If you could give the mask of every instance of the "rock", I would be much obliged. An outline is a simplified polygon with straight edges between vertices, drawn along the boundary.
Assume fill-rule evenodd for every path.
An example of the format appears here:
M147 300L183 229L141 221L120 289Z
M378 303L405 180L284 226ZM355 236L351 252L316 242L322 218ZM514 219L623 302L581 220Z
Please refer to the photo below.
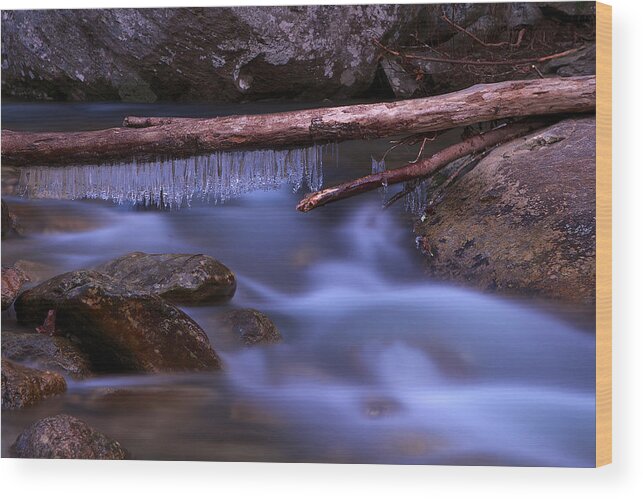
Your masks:
M541 9L552 13L552 14L561 16L564 18L577 17L575 18L581 17L590 18L596 15L596 6L594 2L580 1L568 1L566 2L549 2L541 4L540 3Z
M544 16L540 8L536 4L523 2L521 3L512 3L507 12L506 18L507 28L511 30L517 29L525 27L534 26L541 22Z
M110 438L97 431L81 420L65 414L60 414L55 416L42 419L34 423L18 436L10 451L12 457L25 458L60 459L94 459L117 460L127 459L130 455L117 441Z
M20 231L15 214L10 210L7 204L4 200L1 200L1 238L4 239L12 235L19 235Z
M23 201L12 203L11 212L14 217L20 224L14 223L14 233L23 236L28 236L33 234L52 233L83 232L101 227L106 223L104 210L98 217L95 210L89 208L80 212L72 203L68 203L57 200L31 200L27 202Z
M92 374L91 360L69 339L59 336L51 336L8 328L3 325L2 336L2 355L14 361L27 363L42 369L63 373L78 379L86 377Z
M481 81L479 75L470 71L463 70L461 65L457 65L438 62L417 60L412 63L413 70L418 71L425 75L424 85L429 94L434 94L448 92L468 87ZM417 52L425 55L446 54L446 58L459 59L470 58L473 54L481 58L478 53L481 49L479 44L471 39L467 34L459 32L446 41L436 46L434 50ZM487 14L479 17L469 25L461 25L470 33L481 39L490 41L495 40L502 31L506 31L506 19L496 16Z
M35 326L42 324L50 309L56 311L56 331L71 339L88 355L94 370L107 372L144 371L148 372L217 369L221 367L219 359L202 329L186 314L158 296L130 288L97 271L74 271L53 278L23 293L15 302L15 309L19 323Z
M563 77L589 75L596 74L596 42L589 43L582 49L577 52L564 57L561 57L550 61L543 66L543 73L555 74Z
M188 304L202 304L230 300L236 291L236 281L233 272L212 257L200 254L148 254L140 252L134 252L108 262L95 269L128 286L146 293L153 293L175 303Z
M51 372L38 370L17 364L5 358L2 358L1 367L1 377L2 409L16 409L32 405L49 396L62 393L66 390L66 383L63 377L59 374Z
M407 71L393 58L386 57L381 60L381 66L389 85L397 98L409 98L421 95L422 89L420 83L411 72Z
M562 4L559 10L557 4L514 2L497 4L437 4L424 6L425 12L409 46L402 51L410 55L461 60L498 60L542 57L581 46L581 40L591 41L586 48L570 56L535 65L538 71L563 76L595 74L595 47L590 43L595 37L595 23L591 22L596 9L594 4L579 2L579 9L569 9L573 2ZM397 68L390 68L386 59L382 61L381 66L391 88L397 97L432 95L455 91L480 83L488 83L507 80L508 66L471 66L408 58ZM516 66L509 79L531 79L537 76L537 71L529 64ZM518 45L510 47L506 45L508 41ZM393 57L394 61L399 64L401 59ZM484 45L489 44L504 44L500 46ZM563 13L568 8L570 15Z
M2 288L1 289L1 306L2 310L5 310L11 306L23 285L30 280L26 273L19 269L14 267L2 266L1 273Z
M565 120L528 136L502 145L495 149L472 170L450 187L443 202L426 215L425 221L416 223L419 246L427 257L428 270L432 276L447 280L466 282L480 288L524 294L530 294L588 304L595 302L595 241L596 231L595 208L595 118Z
M453 27L441 18L445 14L456 24L463 27L469 26L481 17L495 13L499 13L507 9L510 4L470 3L451 3L447 5L443 4L429 4L422 6L427 10L423 20L425 29L428 34L429 40L432 44L441 43L453 37L457 32Z
M35 261L19 259L13 265L13 267L23 272L28 276L31 283L36 284L55 276L56 272L55 267Z
M261 343L279 343L282 339L281 335L274 323L263 313L253 309L241 309L226 313L222 318L222 322L225 328L229 330L233 335L241 340L245 345L249 346Z
M325 97L341 98L359 95L368 89L376 72L379 51L372 42L372 36L386 43L395 43L413 29L420 10L418 5L310 6L267 7L118 9L2 11L2 95L31 100L121 100L127 101L182 100L234 101L275 97L286 97L319 100Z

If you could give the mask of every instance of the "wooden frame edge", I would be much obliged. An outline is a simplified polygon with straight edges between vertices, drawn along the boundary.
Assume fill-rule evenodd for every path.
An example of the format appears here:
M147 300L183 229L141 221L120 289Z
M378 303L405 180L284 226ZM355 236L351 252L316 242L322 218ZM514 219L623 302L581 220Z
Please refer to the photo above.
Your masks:
M596 246L596 467L612 463L612 226L612 54L612 6L596 2L596 35L597 39L596 52L597 95L596 112L597 125L596 130L596 214L597 233Z

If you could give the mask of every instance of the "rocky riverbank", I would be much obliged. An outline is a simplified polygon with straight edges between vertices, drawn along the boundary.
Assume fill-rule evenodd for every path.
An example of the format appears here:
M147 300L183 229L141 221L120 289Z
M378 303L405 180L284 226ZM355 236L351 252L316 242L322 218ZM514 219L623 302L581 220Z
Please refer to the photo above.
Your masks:
M429 275L442 280L461 282L474 287L504 293L538 296L590 305L595 302L596 214L595 210L596 126L595 117L563 120L545 129L500 146L493 150L449 189L443 201L429 210L415 226L418 246L425 256Z

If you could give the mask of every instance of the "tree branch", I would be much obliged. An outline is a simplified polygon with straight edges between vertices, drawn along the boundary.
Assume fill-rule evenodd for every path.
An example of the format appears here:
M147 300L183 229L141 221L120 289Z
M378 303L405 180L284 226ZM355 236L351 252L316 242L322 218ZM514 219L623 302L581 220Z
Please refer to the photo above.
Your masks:
M368 191L374 190L380 187L427 177L434 174L455 160L470 154L475 154L505 141L511 140L542 127L547 124L545 120L540 120L506 125L481 134L470 137L457 144L445 148L430 157L419 162L396 169L369 175L332 187L309 194L297 204L297 210L307 212L315 208Z

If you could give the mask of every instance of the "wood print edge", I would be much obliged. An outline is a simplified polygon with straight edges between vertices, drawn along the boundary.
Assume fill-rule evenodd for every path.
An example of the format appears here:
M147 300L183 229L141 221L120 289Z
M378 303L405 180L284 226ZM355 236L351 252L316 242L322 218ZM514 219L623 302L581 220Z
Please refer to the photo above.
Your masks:
M612 463L612 252L611 225L612 157L612 66L612 6L596 2L596 31L597 41L596 49L597 101L596 111L597 121L596 181L596 217L597 229L596 252L596 467Z

